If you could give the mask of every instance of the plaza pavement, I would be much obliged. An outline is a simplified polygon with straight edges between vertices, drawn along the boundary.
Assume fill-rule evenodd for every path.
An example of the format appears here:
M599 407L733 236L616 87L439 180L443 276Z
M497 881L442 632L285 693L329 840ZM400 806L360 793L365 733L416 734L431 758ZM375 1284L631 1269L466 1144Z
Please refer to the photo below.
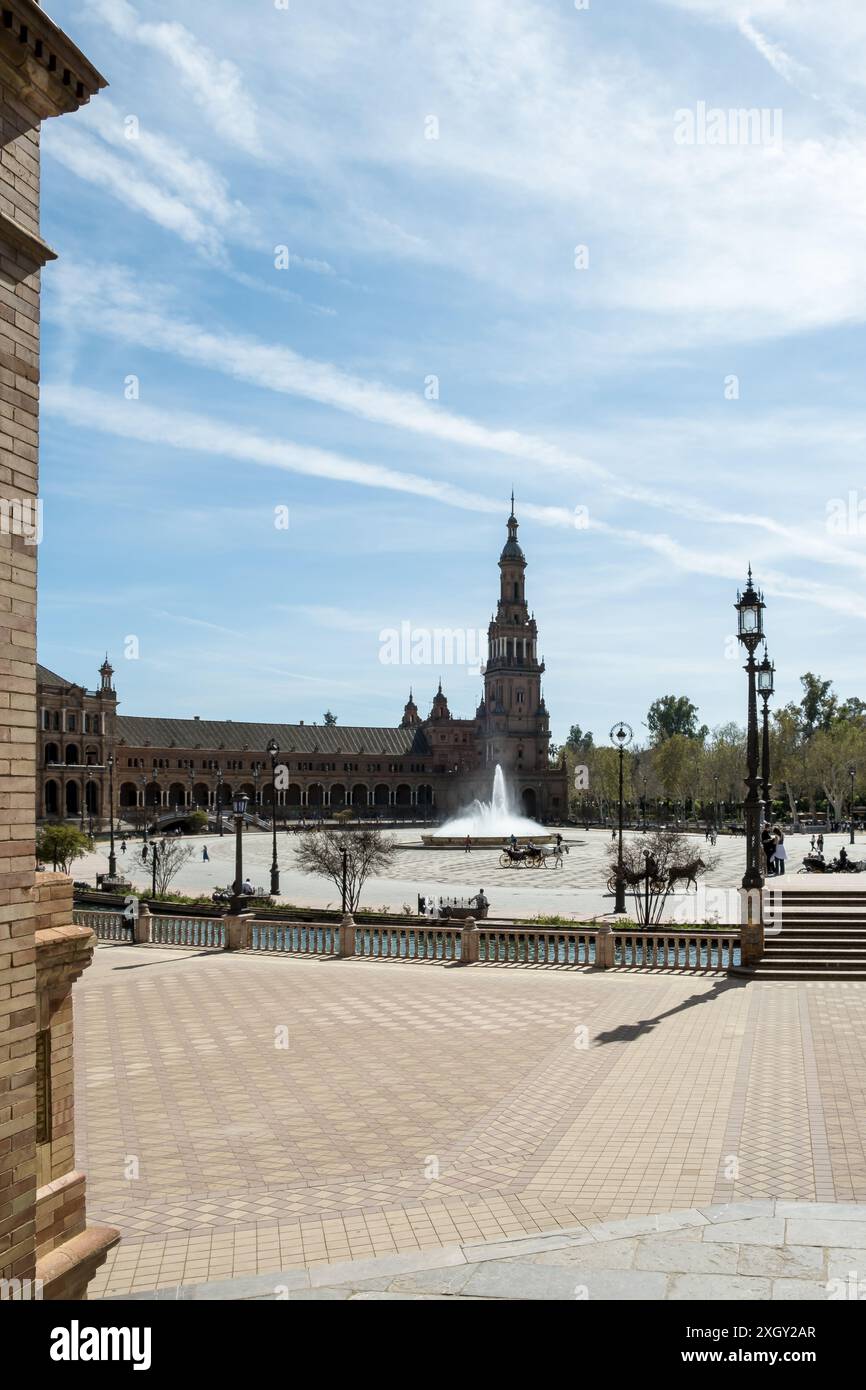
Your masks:
M584 920L612 911L612 899L606 892L610 831L568 828L563 832L570 848L561 869L500 868L498 849L432 850L422 847L419 828L389 831L400 847L391 874L370 879L363 892L362 906L400 911L405 903L416 911L418 895L471 897L483 886L494 916L558 915ZM699 835L686 837L695 854L718 861L702 881L701 898L681 892L668 900L666 916L670 921L679 911L685 924L715 919L723 924L739 921L737 891L744 869L744 838L720 836L714 849ZM234 875L234 837L228 833L222 838L212 835L194 839L195 856L182 870L172 886L176 891L199 895L232 882ZM329 881L300 873L295 864L295 836L282 833L277 836L283 901L295 905L338 908L340 895ZM244 865L255 885L268 885L272 851L271 836L262 832L249 832L244 839ZM126 855L119 854L119 868L142 889L148 889L149 873L141 862L141 840L128 842ZM101 843L98 851L75 863L74 877L92 880L107 867L107 848ZM788 836L789 870L781 882L790 883L809 845L809 836ZM831 858L847 840L846 835L826 836L825 853ZM852 856L866 857L862 835ZM820 881L814 876L798 878L798 886ZM207 844L210 862L201 861L202 844Z
M396 1294L394 1278L460 1261L453 1250L556 1234L570 1242L597 1224L658 1216L659 1227L620 1229L613 1254L632 1272L753 1279L750 1297L773 1297L776 1278L816 1287L853 1250L862 1270L866 1241L843 1224L856 1218L829 1205L866 1203L866 987L853 983L760 983L704 974L624 973L255 956L100 944L93 965L75 986L78 1163L88 1174L88 1216L120 1227L123 1238L90 1288L94 1298L253 1279L262 1298L277 1282L310 1296L310 1282L343 1298L368 1278L386 1279L377 1292ZM632 1238L664 1234L666 1214L699 1211L701 1227L723 1206L732 1222L718 1252L704 1229L698 1254L649 1253ZM756 1242L736 1228L736 1204L769 1199L820 1204L813 1227L755 1226ZM472 1264L532 1257L534 1288L554 1289L550 1242L535 1249L502 1247ZM493 1269L466 1296L492 1296ZM723 1297L720 1284L697 1284L693 1297ZM587 1257L581 1255L565 1276L581 1285ZM694 1239L692 1219L678 1226L680 1246ZM365 1263L399 1256L405 1263L371 1268ZM658 1296L674 1296L685 1286L668 1281Z

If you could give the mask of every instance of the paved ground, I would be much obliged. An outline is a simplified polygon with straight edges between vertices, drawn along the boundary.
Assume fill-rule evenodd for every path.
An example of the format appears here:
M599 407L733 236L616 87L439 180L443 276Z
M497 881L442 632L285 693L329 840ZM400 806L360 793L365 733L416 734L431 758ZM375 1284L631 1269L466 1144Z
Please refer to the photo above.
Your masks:
M568 1229L578 1225L770 1197L809 1202L866 1202L866 987L853 983L777 984L659 973L624 975L344 960L324 961L104 945L76 987L79 1162L88 1171L89 1217L119 1225L124 1238L90 1290L94 1296L236 1278Z
M541 1236L458 1245L371 1260L340 1263L200 1284L180 1284L155 1291L112 1297L167 1300L429 1300L618 1300L859 1301L866 1297L866 1205L801 1203L768 1200L715 1205L655 1217L587 1224Z
M370 880L364 892L363 905L400 910L405 902L416 908L418 894L472 896L483 886L495 915L557 914L585 919L611 910L612 900L606 893L610 832L567 830L570 851L562 869L500 868L498 850L450 851L425 849L420 843L420 829L390 831L401 847L391 875ZM721 924L739 921L737 889L743 875L744 843L742 837L721 836L712 852L702 835L688 838L695 851L706 859L711 852L718 863L702 882L701 895L680 893L669 900L666 916L688 923L718 920ZM211 862L202 862L200 844L196 841L196 856L181 872L174 885L181 892L200 893L228 883L234 878L234 839L230 835L205 838ZM327 881L301 874L295 866L294 836L282 834L277 838L283 900L299 905L339 907L338 890ZM245 866L256 885L267 885L272 854L271 838L263 832L250 832L245 839ZM141 841L130 841L127 854L119 856L120 868L143 888L150 881L140 858ZM108 867L104 848L76 864L75 877L91 878ZM807 836L790 836L787 842L791 859L784 882L789 883L810 843ZM836 854L848 837L828 835L825 848L828 858ZM866 846L861 839L853 853L866 858ZM819 881L811 876L799 878L800 885Z

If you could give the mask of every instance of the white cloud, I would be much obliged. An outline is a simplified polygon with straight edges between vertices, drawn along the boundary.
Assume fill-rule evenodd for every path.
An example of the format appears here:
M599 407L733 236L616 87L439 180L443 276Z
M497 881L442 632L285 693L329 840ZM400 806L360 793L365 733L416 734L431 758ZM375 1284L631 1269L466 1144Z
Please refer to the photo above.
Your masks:
M43 390L43 407L72 425L154 445L167 446L328 480L410 494L466 511L501 514L502 501L432 479L240 429L221 421L127 402L84 388L48 384ZM742 578L746 561L740 550L689 549L666 534L643 529L617 528L592 518L590 528L627 547L650 550L683 573L706 575L736 581ZM866 611L858 596L845 589L808 581L776 571L767 571L760 578L766 592L794 598L849 616L866 618ZM521 514L546 526L573 531L573 513L567 508L523 503Z
M234 62L217 56L181 23L174 22L144 22L128 0L88 0L89 8L121 37L148 47L157 52L171 64L184 86L212 125L214 132L222 140L251 156L261 158L262 152L255 104L245 89L241 72Z

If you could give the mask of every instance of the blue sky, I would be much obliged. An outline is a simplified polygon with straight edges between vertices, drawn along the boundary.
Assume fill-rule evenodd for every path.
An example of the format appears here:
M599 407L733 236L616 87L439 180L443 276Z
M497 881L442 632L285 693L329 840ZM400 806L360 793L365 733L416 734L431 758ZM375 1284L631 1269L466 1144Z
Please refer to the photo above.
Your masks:
M687 693L710 725L743 716L743 679L731 639L735 593L750 560L768 601L767 628L781 700L795 697L803 670L835 679L840 695L862 694L866 503L863 319L866 314L866 11L852 0L589 0L438 0L435 6L396 6L388 0L183 0L52 0L46 7L112 84L83 111L44 130L43 233L61 256L44 274L40 660L90 684L108 649L124 713L315 721L329 707L344 724L397 723L410 683L424 712L441 677L455 713L473 713L481 682L466 666L382 664L384 630L485 629L495 598L509 492L514 485L555 739L575 721L602 734L620 717L638 728L656 695ZM703 108L781 112L781 137L685 143L676 132ZM833 503L851 498L854 521L839 527Z

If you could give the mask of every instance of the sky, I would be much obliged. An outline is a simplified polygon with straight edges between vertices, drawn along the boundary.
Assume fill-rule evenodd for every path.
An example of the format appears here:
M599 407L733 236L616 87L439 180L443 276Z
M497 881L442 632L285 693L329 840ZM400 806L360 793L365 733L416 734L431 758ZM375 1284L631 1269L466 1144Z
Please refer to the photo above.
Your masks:
M841 0L442 0L418 7L385 0L47 0L46 7L111 84L78 113L48 122L43 133L42 232L60 256L44 270L39 655L44 665L92 688L107 650L124 714L316 722L330 709L342 724L397 724L410 686L424 715L441 678L454 714L471 716L481 694L476 651L498 596L498 563L513 486L555 741L576 722L601 738L622 718L642 736L649 703L662 694L687 694L709 726L746 717L733 605L750 563L767 600L766 627L780 703L796 697L806 669L833 679L840 696L864 695L866 192L866 6ZM394 659L393 633L409 626L420 661Z

